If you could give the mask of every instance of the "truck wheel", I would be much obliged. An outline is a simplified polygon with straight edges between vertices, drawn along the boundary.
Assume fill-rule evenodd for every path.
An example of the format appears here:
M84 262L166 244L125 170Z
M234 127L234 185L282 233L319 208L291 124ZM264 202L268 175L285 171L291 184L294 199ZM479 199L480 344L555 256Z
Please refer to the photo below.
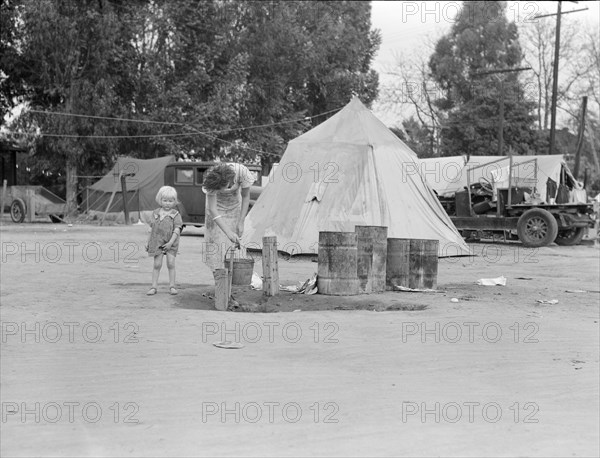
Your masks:
M553 242L556 238L558 233L558 226L557 222L552 214L546 210L537 208L526 211L519 219L517 225L517 230L518 236L525 247L539 247L546 246Z
M585 233L585 228L581 227L577 227L564 231L559 232L555 241L558 245L565 246L569 246L578 245L581 241Z
M16 223L22 223L25 219L26 212L25 209L25 205L23 201L19 199L17 199L12 202L10 209L10 213L12 221Z

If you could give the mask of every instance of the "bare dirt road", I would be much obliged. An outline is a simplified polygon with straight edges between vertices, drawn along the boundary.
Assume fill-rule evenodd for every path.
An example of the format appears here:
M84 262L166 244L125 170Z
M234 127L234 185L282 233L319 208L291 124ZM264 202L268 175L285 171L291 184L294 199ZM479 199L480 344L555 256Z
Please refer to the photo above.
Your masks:
M205 295L211 291L212 275L201 262L203 237L193 228L184 233L177 262L179 296L168 296L165 268L157 296L146 297L153 262L143 253L146 227L5 223L1 228L1 456L583 456L599 456L599 248L590 246L525 249L519 245L472 245L477 257L440 259L437 293L390 293L343 298L281 294L266 313L216 312ZM293 261L279 259L281 283L290 286L311 277L318 265L307 258ZM507 286L477 286L476 279L506 276ZM218 349L212 343L225 339L239 341L241 349Z

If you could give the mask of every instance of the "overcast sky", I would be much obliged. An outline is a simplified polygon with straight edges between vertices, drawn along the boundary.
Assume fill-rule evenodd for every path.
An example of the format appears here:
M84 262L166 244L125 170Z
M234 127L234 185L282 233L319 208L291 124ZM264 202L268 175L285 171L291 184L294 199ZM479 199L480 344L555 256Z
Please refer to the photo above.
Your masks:
M380 84L385 84L388 77L385 73L394 63L398 55L406 55L417 52L421 52L428 56L432 53L426 43L434 42L442 35L448 32L458 14L462 14L462 2L454 1L372 1L372 27L380 30L382 35L382 43L373 66L380 74ZM555 24L556 17L534 19L537 15L556 13L558 1L523 1L519 2L509 1L507 8L507 18L519 24L539 20L551 21ZM562 21L578 20L592 27L600 28L600 2L594 1L577 3L566 1L562 3L562 12L586 8L589 10L562 15ZM373 107L374 113L389 126L401 124L401 119L385 110L376 102Z

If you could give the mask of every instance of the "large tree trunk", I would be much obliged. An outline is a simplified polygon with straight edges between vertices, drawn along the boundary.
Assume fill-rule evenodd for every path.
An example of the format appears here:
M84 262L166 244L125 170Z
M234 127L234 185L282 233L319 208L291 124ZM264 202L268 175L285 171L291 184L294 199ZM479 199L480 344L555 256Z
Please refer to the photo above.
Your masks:
M68 154L66 164L66 192L67 214L70 216L74 216L77 212L77 186L78 182L77 180L78 168L76 158Z

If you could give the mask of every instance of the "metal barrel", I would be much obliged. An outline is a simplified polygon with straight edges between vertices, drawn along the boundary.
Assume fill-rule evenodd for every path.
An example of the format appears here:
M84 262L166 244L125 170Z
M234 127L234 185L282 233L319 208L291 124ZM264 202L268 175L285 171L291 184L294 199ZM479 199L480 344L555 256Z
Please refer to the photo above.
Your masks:
M355 231L357 235L357 274L359 281L361 293L375 293L385 291L386 287L387 242L387 227L377 226L356 226Z
M327 295L357 295L359 292L359 280L357 276L357 234L354 232L334 232L324 231L319 233L318 264L318 277L317 284L319 293Z

